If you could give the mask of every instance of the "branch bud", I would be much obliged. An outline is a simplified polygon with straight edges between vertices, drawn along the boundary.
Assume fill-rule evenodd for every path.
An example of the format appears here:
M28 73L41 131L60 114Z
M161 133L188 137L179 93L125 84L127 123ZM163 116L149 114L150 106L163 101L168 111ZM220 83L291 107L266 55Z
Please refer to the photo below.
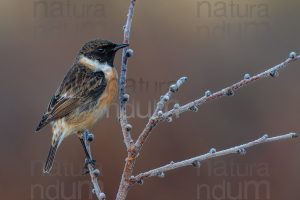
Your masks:
M241 148L243 149L240 149L236 152L241 155L245 155L247 153L245 148Z
M274 78L279 76L279 72L277 70L273 70L270 72L270 76Z
M168 117L167 120L167 122L171 123L173 121L172 117Z
M131 49L127 49L126 52L126 57L130 58L131 57L133 56L134 51Z
M170 97L169 99L169 96L165 95L164 97L163 95L163 99L165 102L169 101Z
M226 95L229 96L234 96L234 91L230 88L226 90Z
M132 130L132 125L130 124L126 124L126 126L125 127L127 132L128 132Z
M160 172L156 175L160 178L164 178L165 177L165 173L164 172Z
M91 142L94 140L94 135L92 133L88 133L87 138L88 141Z
M212 92L209 90L208 89L205 93L205 96L208 97L212 95Z
M293 133L292 138L297 138L299 136L298 133Z
M296 58L297 54L294 52L292 52L289 54L289 58L294 59Z
M98 169L94 169L93 172L93 173L96 177L100 176L100 171Z
M160 109L160 111L158 111L158 115L160 118L163 114L163 113Z
M250 74L246 73L244 76L244 80L247 80L251 78Z
M215 148L211 148L209 152L209 153L213 154L217 152Z
M138 184L143 185L144 183L143 179L141 179L137 181Z
M101 194L100 192L100 198L102 199L106 199L106 195L102 192Z
M266 139L270 136L268 134L264 134L263 137L265 139Z
M197 112L198 111L198 107L197 106L194 106L190 107L190 110L194 112Z
M174 103L173 109L179 109L180 106L177 102L175 105Z
M178 81L177 79L176 85L182 86L181 85L188 80L188 77L181 77Z
M124 94L123 96L123 100L122 98L123 102L127 102L128 101L130 96L128 95L130 94Z
M174 85L171 85L169 89L170 89L171 93L172 91L173 93L178 91L178 86L176 84L172 84Z
M193 162L192 165L197 168L200 168L201 166L201 162L198 160L197 160Z

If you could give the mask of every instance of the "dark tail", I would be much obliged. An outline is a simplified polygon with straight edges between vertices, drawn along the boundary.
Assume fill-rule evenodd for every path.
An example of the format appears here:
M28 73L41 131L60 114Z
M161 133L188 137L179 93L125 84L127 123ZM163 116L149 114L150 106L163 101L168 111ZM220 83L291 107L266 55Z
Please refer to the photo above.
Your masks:
M43 169L43 173L48 173L46 174L50 173L50 171L53 165L54 160L58 146L59 142L57 142L59 141L55 142L55 144L51 145L47 159Z
M44 114L41 120L35 130L35 132L37 132L49 123L48 114Z

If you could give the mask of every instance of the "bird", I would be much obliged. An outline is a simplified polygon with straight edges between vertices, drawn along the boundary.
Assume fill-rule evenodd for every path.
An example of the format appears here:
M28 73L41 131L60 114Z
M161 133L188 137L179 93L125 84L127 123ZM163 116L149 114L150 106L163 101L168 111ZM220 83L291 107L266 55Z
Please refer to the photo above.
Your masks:
M84 44L77 54L74 62L60 84L58 88L52 97L49 103L46 111L43 115L35 130L37 132L48 124L50 124L52 128L52 137L50 149L45 163L43 169L43 173L50 173L58 147L59 147L63 140L70 135L77 134L84 148L87 157L88 155L83 136L84 132L90 129L102 118L116 98L118 91L118 73L114 66L115 53L119 50L127 47L130 45L123 43L117 44L107 40L95 39Z

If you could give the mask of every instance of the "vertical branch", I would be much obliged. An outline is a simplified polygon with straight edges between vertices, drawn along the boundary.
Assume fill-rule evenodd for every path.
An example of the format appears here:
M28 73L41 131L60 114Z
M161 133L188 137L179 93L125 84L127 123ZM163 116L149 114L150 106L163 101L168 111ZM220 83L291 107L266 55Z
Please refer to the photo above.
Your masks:
M134 164L135 164L135 159L131 159L133 150L132 146L134 146L131 135L131 128L132 128L130 124L128 124L128 120L126 112L126 104L130 96L126 92L126 85L127 65L128 59L132 53L129 54L129 48L124 48L122 52L120 80L119 85L119 89L120 111L120 117L119 117L124 140L128 153L121 180L116 198L116 200L125 200L128 193L130 183L129 182L130 177L132 176ZM131 28L134 11L136 0L130 0L130 5L128 10L127 19L124 28L124 36L123 43L129 44L130 40Z
M130 148L130 143L132 139L131 136L130 130L125 127L129 124L128 123L126 108L126 104L128 100L129 96L126 92L126 86L127 68L128 58L130 57L127 52L128 52L129 48L127 47L125 48L124 48L122 52L121 65L121 69L119 85L119 90L120 110L120 115L119 117L125 144L128 150L129 146ZM124 28L124 36L123 43L125 44L129 44L130 40L131 27L134 10L136 0L131 0L127 16L127 19Z
M98 200L105 200L106 198L105 194L102 192L100 186L99 186L97 177L100 175L100 171L97 169L95 169L92 163L89 163L89 159L92 159L92 155L90 145L90 143L93 139L93 134L86 131L83 136L84 141L87 152L89 154L89 158L86 158L87 167L90 175L92 184L93 184L93 188L92 192L97 196Z

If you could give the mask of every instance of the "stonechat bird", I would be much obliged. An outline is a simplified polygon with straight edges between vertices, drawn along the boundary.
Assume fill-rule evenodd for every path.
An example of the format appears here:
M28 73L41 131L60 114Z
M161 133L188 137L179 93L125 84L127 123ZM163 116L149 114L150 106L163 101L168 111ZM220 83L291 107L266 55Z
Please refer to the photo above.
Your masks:
M63 140L68 136L74 134L78 135L86 151L85 143L82 138L84 131L93 127L97 121L103 117L105 113L116 98L118 91L118 75L113 63L114 63L115 54L118 50L128 46L128 44L116 44L106 40L99 40L101 39L88 42L81 48L75 59L74 63L66 75L55 93L51 99L47 109L37 127L35 131L38 131L45 126L50 123L53 135L51 145L47 159L43 169L43 173L49 173L52 167L56 152Z

